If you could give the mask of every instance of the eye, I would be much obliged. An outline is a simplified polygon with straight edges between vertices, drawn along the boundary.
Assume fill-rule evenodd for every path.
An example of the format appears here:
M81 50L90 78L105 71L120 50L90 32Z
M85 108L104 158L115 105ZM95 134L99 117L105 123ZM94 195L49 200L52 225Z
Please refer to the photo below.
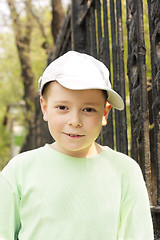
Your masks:
M63 106L60 106L56 107L60 110L67 110L68 108L67 107L62 105Z
M84 111L87 112L95 112L96 110L92 108L88 107L89 108L85 108Z

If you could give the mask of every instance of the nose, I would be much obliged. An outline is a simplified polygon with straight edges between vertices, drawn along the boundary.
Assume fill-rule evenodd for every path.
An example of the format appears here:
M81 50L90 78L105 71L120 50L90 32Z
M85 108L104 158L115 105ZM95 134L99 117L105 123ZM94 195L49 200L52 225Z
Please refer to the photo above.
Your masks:
M80 113L76 111L72 111L72 112L69 117L68 121L68 125L74 127L81 127L82 125L81 116L80 118Z

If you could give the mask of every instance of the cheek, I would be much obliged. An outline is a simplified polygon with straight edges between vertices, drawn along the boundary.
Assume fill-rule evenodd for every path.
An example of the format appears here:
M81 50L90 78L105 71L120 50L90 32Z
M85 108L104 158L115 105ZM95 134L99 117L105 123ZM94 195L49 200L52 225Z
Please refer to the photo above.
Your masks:
M50 115L48 119L48 123L50 130L55 131L59 129L61 129L64 124L64 121L62 117L58 116L55 115L57 114L52 114L54 115Z
M92 129L92 131L99 129L101 129L102 123L102 117L98 116L96 117L91 120L89 120L87 126L88 124L88 128Z

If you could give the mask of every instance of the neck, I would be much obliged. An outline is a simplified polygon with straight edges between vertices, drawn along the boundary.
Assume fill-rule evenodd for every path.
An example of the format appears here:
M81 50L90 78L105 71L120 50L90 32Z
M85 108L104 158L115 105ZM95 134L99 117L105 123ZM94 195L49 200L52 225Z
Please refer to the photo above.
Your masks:
M52 145L51 143L51 148L57 151L72 157L79 158L84 158L93 157L99 154L103 151L104 148L100 145L94 142L93 144L86 149L84 151L84 149L77 151L73 151L67 150L63 151L59 145L55 142Z

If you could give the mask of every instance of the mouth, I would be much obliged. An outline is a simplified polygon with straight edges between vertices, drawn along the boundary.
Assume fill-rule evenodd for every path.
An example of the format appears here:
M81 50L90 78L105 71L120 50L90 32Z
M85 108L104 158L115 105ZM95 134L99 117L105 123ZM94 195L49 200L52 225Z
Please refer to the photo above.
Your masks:
M79 139L83 137L85 136L81 134L74 134L68 133L64 133L65 135L72 139Z

